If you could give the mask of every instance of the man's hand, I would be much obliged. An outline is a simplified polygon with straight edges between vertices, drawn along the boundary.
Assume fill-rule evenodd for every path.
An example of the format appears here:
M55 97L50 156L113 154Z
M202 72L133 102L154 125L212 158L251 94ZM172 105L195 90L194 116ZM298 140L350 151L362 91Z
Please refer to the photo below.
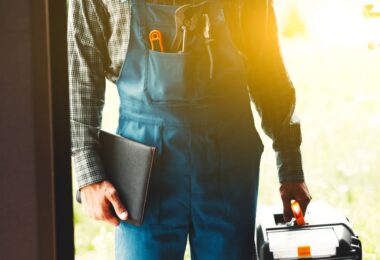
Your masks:
M92 184L81 189L82 207L85 212L89 217L94 219L99 220L105 221L115 226L119 226L120 220L127 220L128 214L125 208L122 204L113 185L107 181L103 181L101 182ZM112 206L117 215L116 217L111 207Z
M303 213L305 213L308 205L312 198L306 185L305 182L282 182L280 186L280 192L283 203L283 207L284 219L285 222L289 222L292 219L291 200L295 200L299 202Z

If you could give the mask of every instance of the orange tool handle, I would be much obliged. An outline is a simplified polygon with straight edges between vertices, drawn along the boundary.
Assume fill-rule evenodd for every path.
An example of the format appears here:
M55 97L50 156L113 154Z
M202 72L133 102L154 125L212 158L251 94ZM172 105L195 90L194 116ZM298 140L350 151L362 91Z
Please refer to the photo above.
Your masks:
M156 50L156 46L158 43L159 50L160 52L164 52L163 41L162 33L158 30L152 30L149 34L149 38L151 46L151 50L155 51Z
M297 201L293 201L291 204L292 211L298 225L305 225L304 214L303 216L302 210L299 203Z

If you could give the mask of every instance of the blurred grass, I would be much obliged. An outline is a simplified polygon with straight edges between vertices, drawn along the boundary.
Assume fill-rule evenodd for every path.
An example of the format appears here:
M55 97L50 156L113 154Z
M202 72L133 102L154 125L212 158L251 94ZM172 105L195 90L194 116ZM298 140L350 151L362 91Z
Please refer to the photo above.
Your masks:
M362 32L368 29L369 22L362 20L355 10L360 14L357 1L350 0L320 1L315 2L304 0L298 4L305 25L307 37L280 39L287 68L297 90L297 113L302 119L304 167L308 184L314 200L325 200L344 213L350 219L355 231L360 235L364 249L364 260L380 259L380 227L380 192L378 186L380 163L380 141L379 137L380 119L380 72L380 50L369 51L366 47L366 43L373 36L371 31ZM96 260L113 259L113 227L90 220L83 215L78 205L75 204L76 260ZM261 170L260 203L264 204L273 203L277 204L281 203L277 190L277 180L274 155L270 147L270 140L261 133L266 147L263 157ZM115 87L108 84L107 89L107 104L105 108L104 128L113 131L117 121L117 95ZM284 13L283 3L276 1L281 31L286 28L285 18L289 12ZM341 21L329 24L326 20L330 16L330 23L334 18L334 14L330 9L339 8ZM356 21L348 30L341 27L349 24ZM345 14L350 21L344 21ZM189 259L189 251L184 259ZM333 39L334 32L339 35ZM380 33L380 23L377 32ZM323 22L318 18L324 17Z

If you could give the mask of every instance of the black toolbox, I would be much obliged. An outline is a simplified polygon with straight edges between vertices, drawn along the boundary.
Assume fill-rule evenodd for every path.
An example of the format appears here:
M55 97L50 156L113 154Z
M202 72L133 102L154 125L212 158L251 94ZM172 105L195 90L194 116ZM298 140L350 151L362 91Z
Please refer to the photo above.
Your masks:
M287 223L283 223L282 206L259 206L257 214L256 241L257 256L259 260L288 259L313 259L358 260L362 260L362 249L360 240L353 231L347 218L329 205L323 202L314 202L309 205L307 212L305 216L306 225L298 226L294 222Z

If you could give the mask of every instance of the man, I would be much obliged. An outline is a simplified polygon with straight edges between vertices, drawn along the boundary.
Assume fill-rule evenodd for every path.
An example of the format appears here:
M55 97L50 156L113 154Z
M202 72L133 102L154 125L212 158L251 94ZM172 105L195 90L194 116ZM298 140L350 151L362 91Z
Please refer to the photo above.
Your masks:
M265 0L246 1L185 1L96 0L72 0L69 15L69 55L72 120L72 152L84 209L90 217L116 225L116 259L182 259L188 235L193 259L251 259L254 251L254 231L258 186L259 164L263 146L254 126L250 106L250 98L254 102L262 118L263 128L272 139L276 153L285 222L291 220L290 199L297 199L305 211L311 198L304 180L299 147L301 142L300 125L293 113L295 105L295 91L287 76L279 50L275 18L272 3ZM120 97L120 116L117 134L158 148L160 156L153 172L143 226L137 228L122 221L128 219L128 212L119 200L116 189L108 181L97 152L98 136L104 99L105 77L116 83ZM182 22L176 15L179 7L189 3L192 14ZM160 30L163 49L150 42L150 32ZM174 48L171 42L179 35L181 44ZM111 206L117 214L112 214Z

